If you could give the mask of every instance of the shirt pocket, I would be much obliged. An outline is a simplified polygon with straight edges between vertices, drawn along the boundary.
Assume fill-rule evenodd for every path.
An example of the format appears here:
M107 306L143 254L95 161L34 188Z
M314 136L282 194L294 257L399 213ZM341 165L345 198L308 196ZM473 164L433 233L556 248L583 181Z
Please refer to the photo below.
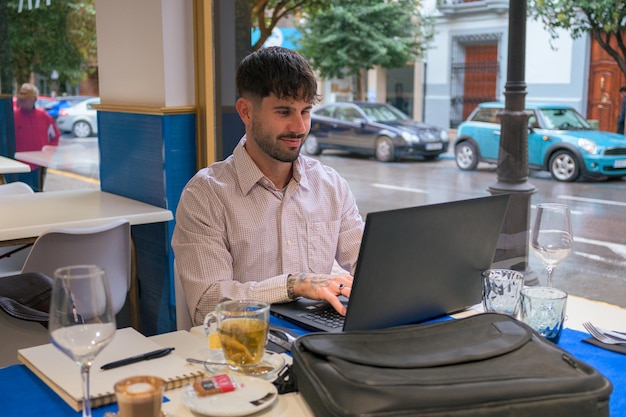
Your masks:
M335 257L340 227L340 220L335 221L310 223L307 226L307 241L308 263L310 272L317 273L327 274L331 271Z

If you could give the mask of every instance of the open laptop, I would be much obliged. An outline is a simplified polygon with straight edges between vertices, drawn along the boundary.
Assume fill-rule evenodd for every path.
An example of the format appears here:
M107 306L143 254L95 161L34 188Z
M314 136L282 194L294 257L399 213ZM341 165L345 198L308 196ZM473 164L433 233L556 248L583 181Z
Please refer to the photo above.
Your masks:
M293 302L271 305L272 314L312 331L339 332L343 330L368 330L420 322L456 312L481 302L481 272L491 266L510 197L505 194L437 204L368 213L350 298L347 302L346 320L333 321L339 316L327 302L301 298ZM324 315L332 317L327 320Z

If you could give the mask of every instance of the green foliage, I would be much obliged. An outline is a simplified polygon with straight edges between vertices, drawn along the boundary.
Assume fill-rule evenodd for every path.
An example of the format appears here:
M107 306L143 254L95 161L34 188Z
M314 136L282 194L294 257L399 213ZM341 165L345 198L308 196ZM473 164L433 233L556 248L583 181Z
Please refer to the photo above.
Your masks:
M66 79L75 83L85 75L86 67L82 64L87 60L96 60L95 11L93 0L80 1L76 0L53 0L48 7L42 1L39 8L29 9L25 8L18 14L18 0L8 0L10 62L17 85L29 81L31 72L49 74L54 70L58 71L62 80Z
M299 51L306 57L322 78L354 76L359 80L363 71L378 66L386 68L400 68L421 55L432 37L430 21L421 16L419 12L421 0L337 0L328 8L309 15L301 26L302 34ZM360 98L364 91L359 91Z
M251 27L259 29L260 34L260 38L253 46L253 51L261 48L264 43L271 34L272 31L280 20L289 16L298 16L304 13L313 13L328 6L333 3L333 0L237 0L244 3L249 3L252 18Z
M530 0L528 9L530 16L541 22L553 38L558 38L558 29L567 30L574 39L589 33L618 64L626 76L626 48L623 37L623 32L626 27L626 0Z

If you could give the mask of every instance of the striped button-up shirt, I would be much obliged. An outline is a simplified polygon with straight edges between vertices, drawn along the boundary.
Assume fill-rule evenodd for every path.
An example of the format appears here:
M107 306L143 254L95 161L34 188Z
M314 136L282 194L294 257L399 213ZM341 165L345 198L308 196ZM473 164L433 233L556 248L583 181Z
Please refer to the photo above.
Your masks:
M288 273L330 273L335 260L344 269L354 273L363 231L364 223L347 182L333 169L312 158L300 155L293 165L293 176L285 190L279 190L263 174L247 154L244 137L229 158L201 170L186 185L176 211L176 224L172 241L178 271L192 318L196 324L201 323L208 312L213 310L219 302L229 299L255 299L271 303L289 301L286 285Z

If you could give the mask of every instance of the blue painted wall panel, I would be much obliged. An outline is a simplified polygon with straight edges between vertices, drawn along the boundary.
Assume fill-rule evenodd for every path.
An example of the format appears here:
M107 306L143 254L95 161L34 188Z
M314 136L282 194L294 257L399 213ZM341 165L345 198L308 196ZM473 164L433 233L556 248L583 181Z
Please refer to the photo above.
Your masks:
M100 153L101 157L100 172L102 190L169 209L175 212L183 187L196 170L195 114L151 115L98 111ZM132 234L136 249L142 333L150 335L176 330L173 286L172 253L170 244L175 222L132 226Z

